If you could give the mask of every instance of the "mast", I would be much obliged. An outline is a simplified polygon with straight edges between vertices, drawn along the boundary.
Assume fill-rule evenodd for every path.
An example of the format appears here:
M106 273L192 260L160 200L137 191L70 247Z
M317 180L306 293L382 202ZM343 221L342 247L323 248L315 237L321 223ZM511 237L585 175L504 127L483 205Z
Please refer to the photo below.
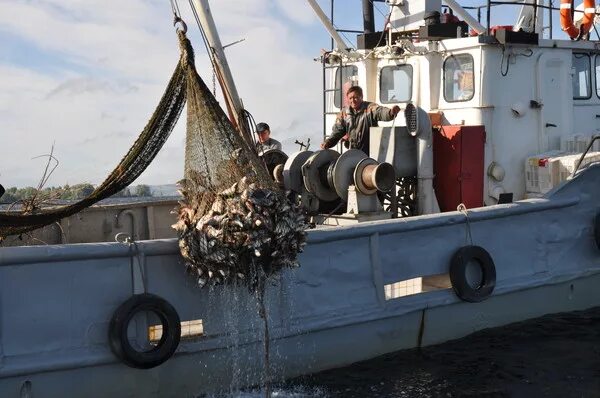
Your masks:
M373 5L372 0L362 0L363 14L363 21L364 33L366 34L375 32L374 6Z
M230 119L234 126L240 133L246 142L252 147L253 143L250 130L243 115L243 105L236 88L224 51L210 8L208 0L194 0L193 3L203 31L209 46L211 54L209 54L218 79L221 86L229 113Z
M308 4L313 8L313 10L337 45L339 51L343 53L347 53L347 46L335 28L328 19L323 11L315 0L307 0Z

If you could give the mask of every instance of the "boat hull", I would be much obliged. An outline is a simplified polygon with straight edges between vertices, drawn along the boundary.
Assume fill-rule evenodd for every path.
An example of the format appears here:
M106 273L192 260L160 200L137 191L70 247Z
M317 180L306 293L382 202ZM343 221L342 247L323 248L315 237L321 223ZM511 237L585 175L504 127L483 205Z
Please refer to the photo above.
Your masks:
M480 330L558 312L580 310L600 305L600 250L595 243L595 220L600 208L600 165L593 165L543 199L470 210L466 215L458 212L311 231L299 269L286 272L268 288L267 303L271 338L270 345L273 378L277 380L342 366L398 350L441 343ZM137 242L133 245L107 243L58 246L9 248L0 249L0 397L111 396L192 396L211 391L226 391L260 383L264 374L263 330L256 300L242 287L218 287L200 290L185 273L175 240ZM108 342L108 325L115 309L133 294L148 292L162 296L176 308L182 321L203 320L203 335L182 340L175 355L161 366L147 370L133 369L123 364L111 353ZM385 288L401 281L447 274L453 253L464 245L476 244L488 250L495 264L497 275L496 287L489 299L476 304L460 300L449 287L392 298ZM153 322L149 318L137 320L132 337L144 341Z

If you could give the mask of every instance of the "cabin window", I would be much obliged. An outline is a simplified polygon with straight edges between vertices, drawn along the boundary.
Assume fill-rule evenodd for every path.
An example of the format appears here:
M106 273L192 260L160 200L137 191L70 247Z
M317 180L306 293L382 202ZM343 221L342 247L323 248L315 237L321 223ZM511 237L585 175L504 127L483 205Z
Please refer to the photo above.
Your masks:
M335 90L334 104L336 108L340 108L346 105L345 100L345 94L348 89L356 84L357 77L358 73L358 68L353 65L348 66L344 66L340 67L336 70L335 79Z
M573 99L589 99L591 96L591 63L589 55L578 53L573 53L572 70L573 76L572 80L573 94Z
M600 99L600 55L596 55L595 58L595 72L596 90L596 94Z
M412 94L412 81L413 69L411 65L396 65L383 67L380 72L380 97L379 99L381 103L390 103L407 102L411 100Z
M468 101L472 99L474 95L474 61L472 56L468 54L457 55L449 56L444 62L444 98L446 102L457 102Z

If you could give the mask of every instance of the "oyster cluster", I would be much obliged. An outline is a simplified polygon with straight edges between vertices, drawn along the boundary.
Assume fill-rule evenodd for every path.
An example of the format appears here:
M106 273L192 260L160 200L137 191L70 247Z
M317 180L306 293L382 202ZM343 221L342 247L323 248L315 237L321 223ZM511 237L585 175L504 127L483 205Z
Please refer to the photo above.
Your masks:
M178 210L179 220L173 226L180 234L179 244L181 253L186 261L189 272L196 278L199 286L229 283L236 280L245 282L251 289L255 289L260 279L271 275L287 267L298 267L297 255L305 245L307 223L305 215L301 208L289 201L283 193L269 189L258 187L256 183L249 183L248 177L244 177L229 188L211 196L212 204L207 211L203 211L206 199L198 200L209 195L198 195L197 187L191 186L189 182L182 184L181 192L184 198Z

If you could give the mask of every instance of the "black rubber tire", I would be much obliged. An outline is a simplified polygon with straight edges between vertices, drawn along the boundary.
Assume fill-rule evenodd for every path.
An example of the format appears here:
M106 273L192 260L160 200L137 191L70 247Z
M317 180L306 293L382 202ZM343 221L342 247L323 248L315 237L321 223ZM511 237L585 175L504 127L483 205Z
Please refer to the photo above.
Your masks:
M598 249L600 249L600 213L596 216L595 221L595 227L594 225L595 233L595 241Z
M109 327L109 341L112 352L128 366L141 369L149 369L157 366L165 362L173 355L179 344L181 335L181 326L180 319L174 307L161 297L151 294L145 293L132 296L117 308L111 320ZM137 351L131 344L127 336L128 324L137 312L151 312L156 314L162 323L163 330L162 337L155 347L148 351Z
M479 246L464 246L455 253L451 261L450 270L450 278L453 289L458 297L463 301L472 302L480 302L488 298L492 293L495 287L496 281L496 272L495 265L489 253L483 248ZM468 282L466 278L466 268L468 263L474 260L480 265L482 272L482 284L476 288L472 287Z

